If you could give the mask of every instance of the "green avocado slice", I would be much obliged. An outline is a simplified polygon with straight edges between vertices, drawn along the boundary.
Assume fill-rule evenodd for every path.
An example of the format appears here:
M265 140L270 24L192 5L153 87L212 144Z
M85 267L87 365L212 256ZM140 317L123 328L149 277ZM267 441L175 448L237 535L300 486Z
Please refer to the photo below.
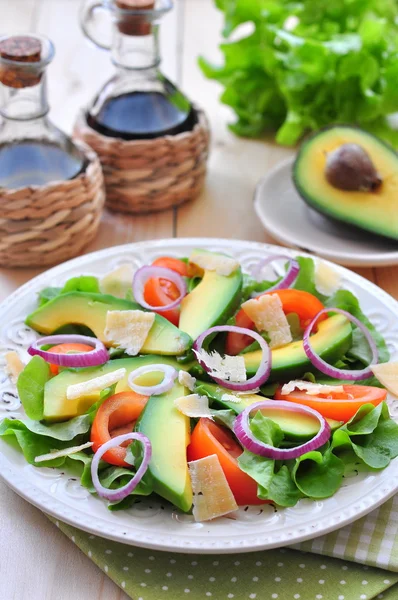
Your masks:
M104 336L107 312L114 310L143 310L140 306L132 301L120 299L110 295L79 292L71 292L56 297L29 315L26 320L27 325L42 334L52 334L63 326L71 324L78 325L83 325L89 328L98 339L102 341L105 345L109 345ZM160 315L156 314L154 323L140 352L144 354L181 355L190 348L192 341L189 336Z
M398 219L397 200L398 178L398 156L394 149L370 133L354 127L344 126L333 126L317 132L302 144L293 168L293 180L299 194L309 206L324 215L356 227L398 241ZM348 144L354 144L361 147L369 156L382 182L378 189L367 191L356 191L341 189L331 184L325 176L326 159L341 146Z
M190 419L178 411L174 405L174 400L189 393L182 385L176 384L170 391L158 396L151 396L136 426L136 430L146 435L152 443L152 456L149 466L149 471L153 479L155 492L185 512L190 511L192 504L192 490L187 461L186 449L190 439Z
M186 332L194 341L202 333L211 327L225 323L230 316L234 313L238 306L240 301L242 286L242 273L239 266L235 271L228 276L219 275L214 271L205 270L203 277L199 284L184 298L181 304L181 311L179 325L180 329ZM203 250L204 255L210 253Z
M110 373L122 368L126 368L126 376L116 384L116 393L126 391L130 389L127 383L128 375L134 370L142 366L154 364L165 364L170 365L177 369L183 370L187 370L190 365L180 365L171 357L149 355L126 358L112 360L101 366L75 370L64 370L47 382L44 388L44 419L48 421L61 421L69 419L82 414L88 410L99 398L99 394L96 393L73 400L68 400L66 396L66 391L69 386L81 383Z
M294 441L302 441L307 440L315 436L319 430L319 422L313 417L309 415L294 414L285 413L279 409L275 408L268 408L262 411L264 415L272 420L279 425L287 439ZM222 409L231 409L238 415L251 405L257 402L268 400L264 396L257 394L246 394L239 397L240 402L231 402L227 399L223 399L224 394L234 394L231 391L216 384L196 381L195 390L196 393L208 396L216 405ZM332 431L341 426L344 422L331 419L326 419Z
M326 361L332 364L342 357L348 351L352 344L352 328L350 322L342 315L336 314L320 323L318 330L311 338L311 344L314 350ZM284 382L299 378L306 372L312 372L316 370L306 355L304 350L302 341L297 341L272 351L272 369L268 382ZM259 349L242 355L244 358L248 377L253 376L258 370L263 353Z

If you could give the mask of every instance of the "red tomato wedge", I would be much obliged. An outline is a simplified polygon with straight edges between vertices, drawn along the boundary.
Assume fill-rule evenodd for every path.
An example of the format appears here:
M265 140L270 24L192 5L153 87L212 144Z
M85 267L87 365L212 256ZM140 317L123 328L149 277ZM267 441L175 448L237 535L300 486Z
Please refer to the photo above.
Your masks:
M236 459L242 454L243 450L228 430L207 418L201 418L194 429L191 435L191 440L187 450L188 461L197 460L215 454L217 455L226 478L238 505L264 504L268 502L259 499L257 496L257 483L248 475L241 470Z
M51 347L51 352L59 354L75 353L79 353L88 352L93 350L93 346L90 346L86 344L74 343L64 343ZM53 375L57 375L59 372L59 366L51 364L50 369Z
M344 393L333 393L322 395L309 395L304 391L294 391L284 396L281 392L281 388L278 389L275 395L275 400L286 400L307 406L316 410L324 417L346 422L352 418L360 407L365 404L370 403L376 406L385 400L387 394L386 390L371 386L353 385L343 385Z
M171 282L165 279L154 278L147 281L144 291L144 298L147 303L153 306L164 306L168 304L179 297L179 292L176 286ZM156 266L170 269L183 276L187 276L188 272L186 263L178 259L170 257L162 257L155 260L152 264ZM175 325L178 326L180 312L179 308L176 308L159 313Z
M98 410L92 425L90 440L93 444L92 448L95 453L100 447L100 446L114 437L123 433L131 432L137 419L138 419L148 400L148 397L140 395L132 391L118 393L105 400ZM132 466L125 462L126 448L121 446L109 450L103 455L102 459L112 465L124 467Z
M296 313L299 317L301 329L304 329L312 320L325 306L313 295L305 291L290 289L283 289L266 292L262 295L270 293L278 295L282 303L282 307L285 314ZM247 336L235 333L228 333L226 341L226 353L230 355L237 355L245 348L252 343L252 339ZM237 326L252 329L254 328L254 324L246 314L243 309L240 309L235 318ZM319 318L319 322L327 318L325 313Z

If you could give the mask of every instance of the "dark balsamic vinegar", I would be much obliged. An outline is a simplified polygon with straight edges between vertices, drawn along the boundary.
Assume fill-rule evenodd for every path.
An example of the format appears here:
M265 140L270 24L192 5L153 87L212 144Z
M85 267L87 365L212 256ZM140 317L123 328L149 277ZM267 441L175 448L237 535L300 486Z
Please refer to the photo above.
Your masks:
M23 140L13 143L0 144L0 187L16 188L37 185L45 185L51 182L72 179L84 171L87 165L83 157L72 144L69 150L43 140Z
M88 125L103 135L111 137L118 137L126 140L143 139L151 139L162 136L176 134L192 130L198 120L195 112L189 104L188 108L178 106L162 93L156 92L146 92L138 91L114 97L106 101L97 115L87 114Z

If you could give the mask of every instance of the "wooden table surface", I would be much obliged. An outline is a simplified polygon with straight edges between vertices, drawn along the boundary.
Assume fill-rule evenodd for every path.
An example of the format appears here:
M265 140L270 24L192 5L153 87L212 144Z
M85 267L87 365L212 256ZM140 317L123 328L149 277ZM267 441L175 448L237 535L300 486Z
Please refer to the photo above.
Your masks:
M257 181L275 164L292 154L292 150L279 147L271 143L236 138L225 127L232 115L218 103L220 88L216 83L205 80L200 73L195 59L203 52L208 58L218 59L217 43L220 38L221 17L210 0L177 0L174 11L164 19L162 31L162 71L179 84L191 98L204 107L210 119L212 130L212 148L206 187L201 197L195 202L178 209L157 215L130 217L105 213L97 240L87 248L87 252L109 246L158 238L198 236L221 237L269 242L273 241L263 230L252 208L253 193ZM21 499L0 482L0 600L106 600L127 599L126 595L112 582L36 509ZM2 33L33 31L49 35L56 45L57 56L49 69L49 91L52 119L59 126L70 133L77 109L88 102L113 70L108 56L85 41L78 27L79 0L0 0L0 24ZM355 270L398 298L398 268L364 268ZM41 271L32 269L7 270L3 268L0 272L0 300Z

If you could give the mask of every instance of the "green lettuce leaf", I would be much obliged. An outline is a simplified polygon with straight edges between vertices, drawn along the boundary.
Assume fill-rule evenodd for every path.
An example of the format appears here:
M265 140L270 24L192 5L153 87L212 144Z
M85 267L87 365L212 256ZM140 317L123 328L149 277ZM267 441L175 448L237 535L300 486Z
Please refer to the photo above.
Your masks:
M292 478L297 487L301 492L305 496L317 499L326 498L331 496L340 488L345 470L343 461L338 457L334 455L330 447L325 451L312 451L305 454L296 459L295 464L292 470Z
M44 387L46 383L50 378L51 374L49 365L44 359L39 356L34 356L28 363L18 377L17 386L18 394L26 414L30 419L39 420L43 419L44 403Z

